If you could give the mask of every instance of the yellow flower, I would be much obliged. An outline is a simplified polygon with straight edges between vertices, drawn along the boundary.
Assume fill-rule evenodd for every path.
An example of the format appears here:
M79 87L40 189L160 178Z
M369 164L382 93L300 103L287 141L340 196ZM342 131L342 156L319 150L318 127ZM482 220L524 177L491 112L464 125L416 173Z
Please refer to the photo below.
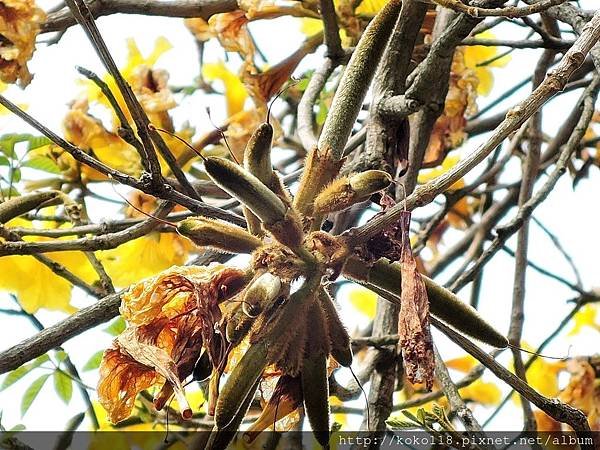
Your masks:
M349 294L349 300L353 307L359 312L365 316L370 319L374 319L376 312L376 306L377 294L365 288L361 287L353 287Z
M374 15L385 6L387 0L362 0L359 5L355 10L356 15L357 14Z
M104 265L115 286L125 287L142 279L150 277L174 265L181 265L185 263L190 247L188 243L175 234L171 233L160 233L156 232L128 242L114 249L101 252L100 258Z
M0 257L0 271L3 275L0 279L0 289L15 294L20 304L26 312L33 314L41 308L72 313L76 310L70 303L72 287L71 283L56 274L50 269L32 256L26 255ZM82 252L69 251L45 253L46 256L62 265L71 272L90 284L97 279L96 275L88 260ZM8 226L41 227L23 219L15 219L9 222ZM26 241L45 241L49 238L37 237L27 237Z
M32 57L35 47L35 39L40 30L40 26L45 20L45 12L37 7L33 0L1 0L0 5L0 35L2 39L2 45L0 45L0 79L6 83L13 83L18 82L23 87L29 84L32 77L27 68L27 63Z
M202 72L204 78L208 81L218 80L222 82L224 88L227 107L227 114L230 117L242 111L248 94L246 89L240 78L228 69L226 65L221 60L217 63L208 63L203 65Z
M568 335L571 336L579 334L583 329L587 327L595 329L596 331L600 331L600 324L597 317L598 306L593 304L589 304L582 307L581 310L576 313L573 319L574 324L573 328L569 331Z
M490 406L499 405L501 398L501 390L493 383L489 382L485 382L479 379L471 384L459 390L461 397L466 400L474 401L485 406Z
M469 46L464 48L463 57L464 55L464 63L466 67L474 71L475 76L478 80L477 89L477 93L484 96L490 94L493 84L493 74L490 68L494 67L498 68L503 67L511 60L508 55L487 63L498 56L498 48L490 46ZM496 36L490 31L486 31L477 35L475 38L492 39Z

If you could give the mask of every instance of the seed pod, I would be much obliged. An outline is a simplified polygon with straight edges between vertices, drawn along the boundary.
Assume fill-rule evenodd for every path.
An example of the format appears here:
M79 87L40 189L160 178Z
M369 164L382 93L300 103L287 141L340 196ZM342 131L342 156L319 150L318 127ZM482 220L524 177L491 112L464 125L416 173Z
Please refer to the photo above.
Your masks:
M507 338L500 333L490 324L483 319L476 310L466 303L462 301L452 292L435 283L426 276L422 276L425 283L430 302L430 310L433 315L452 326L456 329L482 342L493 346L497 348L507 348L509 343Z
M319 295L319 301L327 322L329 337L331 348L330 352L332 357L343 367L347 367L351 366L353 359L350 338L346 329L342 323L334 304L329 294L325 289L321 289Z
M253 212L263 223L266 229L271 232L276 239L283 244L293 248L299 247L303 238L303 233L299 219L294 212L285 205L283 201L257 178L238 165L224 158L210 157L205 160L205 169L213 181Z
M259 384L261 380L257 380L240 407L230 424L223 429L214 428L206 445L205 450L225 450L233 439L238 431L244 417L249 409Z
M273 177L273 172L271 158L271 149L273 134L273 127L268 123L262 123L254 132L249 140L244 153L244 168L253 175L257 177L261 182L268 186L270 185Z
M209 176L219 186L246 206L265 224L272 224L280 221L284 219L286 214L286 208L283 202L266 186L256 177L238 165L226 159L217 157L209 157L205 162L205 168Z
M226 326L226 338L228 342L235 346L235 345L239 344L249 331L253 323L254 319L248 316L240 306L235 311L232 316L228 318Z
M459 331L480 341L498 348L505 348L509 345L507 338L500 333L490 324L484 320L474 308L462 301L455 294L439 285L427 277L422 275L425 285L430 304L430 313L444 321ZM370 269L355 258L350 258L344 268L344 274L358 282L367 283L367 287L372 288L383 297L393 302L400 304L401 277L399 264L390 262L384 259L377 261Z
M348 177L343 177L335 180L318 194L314 203L314 210L319 213L325 214L346 209L356 203L366 200L374 193L387 188L391 184L392 180L391 176L386 172L378 170L370 170Z
M182 220L178 225L177 229L180 234L187 237L197 245L210 247L230 253L238 254L243 253L248 254L252 252L261 245L261 240L247 232L242 228L222 220L197 217Z
M302 367L301 378L305 410L310 424L316 439L323 447L328 448L330 432L330 427L329 418L330 414L329 405L329 388L327 374L327 359L325 353L319 353L306 356Z
M218 429L223 429L229 425L233 421L245 400L248 396L253 387L259 379L267 365L267 347L265 342L257 342L250 346L238 363L231 372L219 396L216 407L215 414L215 423Z
M272 304L279 295L282 287L281 282L279 278L267 272L266 272L253 281L246 290L243 298L242 309L247 316L251 317L255 317Z

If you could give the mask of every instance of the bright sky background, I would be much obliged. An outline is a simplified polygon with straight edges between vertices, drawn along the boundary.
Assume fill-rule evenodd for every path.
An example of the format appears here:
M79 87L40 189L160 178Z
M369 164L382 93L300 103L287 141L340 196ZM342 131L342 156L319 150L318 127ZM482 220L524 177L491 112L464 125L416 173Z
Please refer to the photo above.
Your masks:
M29 67L35 79L24 92L13 86L3 94L18 103L27 103L29 113L57 132L70 103L81 90L75 64L103 74L101 65L83 33L77 28L71 28L57 45L39 47ZM569 176L563 177L550 197L534 214L561 239L562 245L570 252L580 270L586 289L599 285L596 257L600 252L596 232L599 228L598 197L599 188L597 168L591 168L590 179L582 180L574 193ZM158 67L169 69L172 85L190 85L199 71L194 40L180 19L118 15L99 19L98 25L119 66L126 58L125 38L134 37L144 55L153 49L155 37L165 36L175 47L159 59ZM69 418L85 408L76 389L69 407L56 397L50 379L25 418L20 418L20 399L27 386L44 371L38 370L0 394L0 407L3 425L9 428L21 422L33 430L62 429ZM526 319L524 340L535 348L556 326L571 307L566 301L576 295L561 285L529 269L527 278ZM480 313L503 332L507 331L512 297L513 258L502 252L486 267ZM283 18L251 25L261 49L271 61L277 62L295 50L303 40L297 20ZM200 134L211 129L204 110L209 104L217 124L224 117L223 102L219 97L203 98L201 93L186 98L174 114L177 122L189 121ZM521 50L513 54L507 69L495 71L496 80L493 92L486 98L480 98L480 105L484 105L533 71L539 52L532 50ZM548 239L536 225L531 224L530 259L550 270L573 280L570 269ZM76 365L81 368L91 354L109 345L112 338L100 328L83 334L64 345ZM559 337L544 353L553 355L586 355L597 352L598 332L589 329L574 337ZM7 348L36 332L27 320L14 317L0 316L2 348ZM577 91L552 102L545 115L544 130L550 133L555 131L581 92ZM494 429L518 429L521 425L520 410L509 404L492 424ZM350 329L365 325L366 320L344 301L348 290L344 288L340 297L344 319ZM32 132L16 117L0 116L0 132ZM445 358L461 356L463 352L437 333L436 342ZM213 63L223 57L216 43L210 42L205 60ZM40 311L37 316L46 326L61 319L63 314ZM501 30L510 30L509 39L524 38L526 30L502 27L495 33L502 38ZM98 219L112 219L115 210L106 208L93 211ZM84 383L93 386L97 383L97 371L82 373ZM317 65L319 60L312 57L306 59L295 74ZM88 305L92 300L77 292L74 303L77 307ZM469 153L483 137L468 142L462 153ZM12 303L4 294L0 294L0 307L13 307ZM492 410L476 409L479 418L485 419ZM528 85L513 97L523 99L530 89ZM46 9L55 3L41 0L40 6ZM595 1L581 1L582 6L591 8ZM486 372L485 381L495 381L494 377ZM468 288L459 294L468 299ZM508 244L513 250L516 245L513 238ZM362 398L355 406L364 405ZM513 218L514 210L506 217ZM507 362L506 354L500 361Z

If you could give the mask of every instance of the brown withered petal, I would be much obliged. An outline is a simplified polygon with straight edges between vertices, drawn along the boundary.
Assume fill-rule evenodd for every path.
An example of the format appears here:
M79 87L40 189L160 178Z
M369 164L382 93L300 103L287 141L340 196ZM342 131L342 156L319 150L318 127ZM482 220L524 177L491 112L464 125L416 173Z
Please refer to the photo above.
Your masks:
M411 249L409 237L410 212L406 211L401 215L402 243L402 249L400 257L401 269L401 309L398 326L399 342L402 352L407 378L413 383L424 383L429 391L432 387L434 378L434 355L429 320L429 303L425 285L417 268L417 264Z
M120 309L123 318L133 325L143 325L154 321L162 317L174 317L198 306L203 314L210 314L210 310L224 295L224 290L230 289L227 294L233 294L235 290L239 289L244 276L244 271L218 264L207 266L175 266L155 276L142 281L131 287L129 291L122 296L122 303Z
M108 418L112 423L116 423L129 417L133 408L136 395L141 391L155 384L158 379L157 373L151 368L140 364L127 354L122 352L116 344L104 352L103 358L99 369L100 379L97 389L99 401L108 413Z
M128 328L116 338L116 342L121 351L127 354L138 363L152 369L158 374L167 380L171 385L182 410L182 415L185 419L191 417L191 410L185 396L184 390L178 375L177 365L169 353L163 349L154 345L147 344L143 340L143 331L139 328Z

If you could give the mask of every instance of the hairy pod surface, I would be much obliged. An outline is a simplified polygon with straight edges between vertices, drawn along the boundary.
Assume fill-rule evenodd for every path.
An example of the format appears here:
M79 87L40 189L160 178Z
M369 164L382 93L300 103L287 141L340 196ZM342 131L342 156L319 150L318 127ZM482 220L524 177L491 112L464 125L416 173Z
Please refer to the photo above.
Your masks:
M214 157L210 157L204 162L206 171L212 180L224 190L234 197L247 207L265 224L273 224L285 219L287 209L283 202L262 182L255 176L235 163L224 158Z
M218 429L224 429L234 420L242 405L259 379L267 365L268 359L267 345L263 342L259 342L251 345L231 372L218 398L215 411L215 423Z
M179 233L193 241L196 245L209 247L226 252L236 254L250 254L262 244L261 240L247 232L242 228L228 222L222 220L197 217L185 219L178 224L177 229Z
M222 429L215 426L206 445L205 450L225 450L233 439L238 431L245 415L250 407L255 393L259 386L260 380L257 380L254 385L250 390L247 396L244 400L239 409L232 420L229 425Z
M267 123L262 123L256 129L249 140L244 153L244 168L266 185L270 186L274 175L272 167L271 156L271 150L273 135L273 127Z
M327 356L323 353L316 353L306 357L303 363L301 375L301 379L305 410L315 437L322 446L328 448L330 432L329 388L327 374Z
M350 337L346 329L342 323L336 308L331 297L327 291L322 288L319 293L319 301L325 317L328 327L329 341L331 347L330 352L332 357L343 367L350 367L353 360Z
M373 194L389 187L392 181L391 176L386 172L378 170L369 170L351 176L337 179L323 189L316 198L314 204L314 210L319 213L324 214L343 210L359 202L365 201Z

